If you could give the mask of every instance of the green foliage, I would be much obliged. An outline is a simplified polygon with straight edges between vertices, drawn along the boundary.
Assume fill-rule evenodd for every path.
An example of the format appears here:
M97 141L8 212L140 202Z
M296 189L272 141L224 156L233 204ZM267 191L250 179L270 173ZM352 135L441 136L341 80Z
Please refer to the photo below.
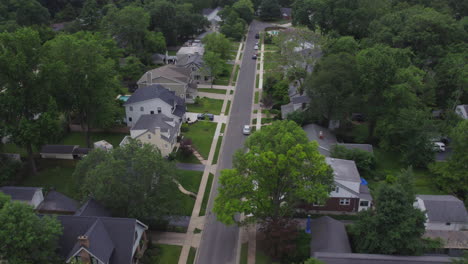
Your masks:
M40 60L41 42L38 32L28 28L22 28L15 32L11 33L0 33L0 45L2 48L0 51L0 78L3 91L0 95L0 125L3 129L4 134L11 135L11 141L17 145L25 148L28 152L31 171L35 173L35 164L33 158L32 148L41 146L43 144L56 138L59 128L59 123L56 111L56 106L54 101L50 94L50 82L52 78L48 74Z
M226 36L233 39L238 41L241 40L244 35L247 23L244 21L234 9L230 7L225 7L220 14L219 14L223 20L223 22L220 28L220 32Z
M244 146L250 150L246 153L240 149L234 156L234 169L223 170L220 179L219 194L216 198L213 210L216 214L219 221L228 224L235 224L234 216L239 212L252 216L244 221L264 221L268 219L278 219L292 214L295 203L301 200L309 202L324 201L328 196L333 184L332 170L325 162L324 157L318 153L316 142L309 142L303 130L298 125L291 121L277 121L250 135Z
M47 70L47 74L55 76L51 82L53 86L53 93L61 110L65 111L68 114L72 113L78 117L87 132L87 145L91 146L90 137L90 128L93 126L105 127L114 124L115 117L117 114L117 106L114 99L118 84L116 76L116 54L113 54L112 43L109 43L99 35L86 32L81 32L71 35L60 35L45 44L44 59L44 64Z
M310 258L303 263L305 264L323 264L325 263L317 259L313 258Z
M240 18L241 18L249 24L252 21L254 13L253 3L249 0L238 0L240 1L236 1L232 6L233 9L239 14Z
M143 220L160 220L162 216L176 214L179 207L179 200L169 198L175 187L173 182L175 166L162 157L158 149L153 146L146 144L141 145L138 141L131 140L129 144L108 152L97 149L93 151L77 165L73 177L80 182L80 195L83 199L90 196L94 198L112 211L114 215L124 217L131 217Z
M280 7L278 0L263 0L261 1L260 10L260 18L265 21L270 21L278 19L281 16Z
M56 254L56 250L58 246L58 239L62 232L62 228L60 224L54 217L48 216L41 216L36 215L33 208L29 205L19 202L5 202L5 198L0 195L3 205L0 211L0 220L2 227L0 230L0 241L2 241L2 247L0 247L0 258L7 259L9 263L15 264L28 263L36 264L45 263L53 263L59 259Z
M208 51L204 53L203 58L204 64L202 70L203 71L207 73L207 75L211 77L211 84L216 79L223 73L224 69L224 62L223 60L218 53L215 53L211 51Z
M55 14L55 19L56 21L65 22L73 20L78 16L78 10L71 5L71 3L68 3L65 7L64 9L63 9L59 12Z
M96 0L86 0L81 11L79 16L81 25L84 30L96 30L98 26L101 19L101 14L97 4Z
M7 185L12 183L16 176L22 165L23 164L19 161L14 160L4 156L0 156L0 185Z
M339 145L334 145L331 151L331 157L336 158L342 159L351 160L355 161L357 167L360 173L368 176L375 167L375 159L373 153L358 149L347 149L346 147Z
M461 199L465 201L467 199L468 187L468 180L466 176L468 161L468 120L463 120L452 130L451 137L452 140L451 145L453 153L448 159L447 162L439 162L431 165L430 167L431 171L437 174L436 183L442 190L456 195Z
M226 38L226 36L220 33L212 33L205 36L202 41L207 52L212 52L216 54L218 54L221 59L225 60L229 59L231 50L231 45L230 41Z
M141 73L145 71L145 66L140 60L140 59L134 56L130 56L125 58L125 64L121 66L120 67L120 73L124 80L132 81L135 82L141 77Z
M328 42L325 51L325 53L330 54L337 54L342 52L347 53L354 55L359 51L359 43L351 36L346 36L338 38L329 40L329 44Z
M412 171L405 171L400 175L400 179L394 184L383 183L378 186L374 196L376 206L375 210L367 210L359 213L359 219L351 226L350 230L356 251L360 253L383 254L398 254L407 255L420 254L423 249L423 244L421 238L425 231L425 216L423 212L412 206L415 198L412 188Z
M208 27L209 23L200 13L194 11L191 3L180 4L176 5L176 17L171 17L168 19L173 19L177 24L176 30L179 40L185 40L192 37L193 35L200 34L204 29L204 28Z
M48 25L50 19L50 15L47 9L42 6L37 0L4 0L0 5L0 10L3 3L4 10L0 12L0 24L4 19L6 20L15 21L18 25L23 26L44 25Z

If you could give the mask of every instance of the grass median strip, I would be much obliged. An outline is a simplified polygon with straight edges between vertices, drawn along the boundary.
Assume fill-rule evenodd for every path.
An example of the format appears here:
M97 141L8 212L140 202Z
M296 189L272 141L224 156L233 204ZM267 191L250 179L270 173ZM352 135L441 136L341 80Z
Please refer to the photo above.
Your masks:
M188 258L186 263L189 264L193 264L195 259L196 251L197 251L196 248L192 247L190 249Z
M259 88L259 74L256 74L256 88Z
M231 102L232 101L228 100L227 105L225 111L225 115L229 115L230 108L231 104Z
M254 103L257 104L259 103L259 93L257 90L255 93Z
M223 137L221 136L219 137L218 138L217 144L216 146L215 153L213 159L212 164L217 164L219 153L222 142Z
M210 173L209 176L206 186L203 198L202 204L200 209L199 216L203 216L206 214L207 204L209 199L211 188L212 183L213 181L214 175Z

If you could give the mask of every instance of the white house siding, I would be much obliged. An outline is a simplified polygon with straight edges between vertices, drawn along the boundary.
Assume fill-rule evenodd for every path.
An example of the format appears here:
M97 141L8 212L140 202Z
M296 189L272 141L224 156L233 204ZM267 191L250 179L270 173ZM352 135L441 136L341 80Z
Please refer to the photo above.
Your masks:
M72 160L74 159L72 154L61 154L45 153L41 153L41 158L48 159L63 159Z
M138 246L144 232L146 229L140 225L138 224L136 224L135 227L135 232L137 233L137 237L135 241L134 242L132 254L133 257Z
M30 203L33 207L35 209L41 204L44 199L43 195L42 190L37 190L34 195Z
M166 140L161 138L161 133L159 129L156 129L154 134L153 132L147 131L135 138L139 140L143 143L147 143L157 147L160 151L162 156L168 156L172 151L174 147L176 140L176 138L174 138L174 142L171 143L166 141ZM149 135L150 137L147 136Z
M138 102L131 104L125 106L127 126L132 127L138 120L142 115L147 114L151 114L152 110L156 115L158 112L158 107L161 107L161 111L165 116L179 118L173 115L172 114L172 106L158 98L149 100ZM141 111L141 107L143 107L143 111ZM134 110L129 110L132 108ZM130 117L131 119L133 121L130 121Z

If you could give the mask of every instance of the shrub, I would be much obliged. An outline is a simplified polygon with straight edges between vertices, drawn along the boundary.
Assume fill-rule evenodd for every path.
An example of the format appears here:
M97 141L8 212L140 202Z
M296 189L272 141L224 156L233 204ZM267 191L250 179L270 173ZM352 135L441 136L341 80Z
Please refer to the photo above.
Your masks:
M375 167L375 159L373 154L369 152L363 150L357 149L348 149L343 146L335 145L331 151L331 157L336 158L351 160L355 161L357 167L361 174L365 174L369 175Z
M181 126L181 132L188 132L189 130L189 125L187 123L183 123Z
M8 184L13 182L17 174L21 167L22 163L18 161L10 159L10 158L2 156L0 156L0 185Z
M192 141L190 138L186 138L186 139L181 140L180 145L181 153L185 156L190 156L193 152L192 147L191 149Z

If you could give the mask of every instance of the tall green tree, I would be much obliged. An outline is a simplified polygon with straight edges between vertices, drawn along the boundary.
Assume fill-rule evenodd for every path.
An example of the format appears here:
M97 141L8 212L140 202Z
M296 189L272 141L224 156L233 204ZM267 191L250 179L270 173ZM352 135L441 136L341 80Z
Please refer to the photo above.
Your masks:
M145 8L149 11L150 17L150 30L162 32L166 40L167 45L176 45L178 36L177 31L178 26L177 24L177 20L175 20L176 14L177 9L175 4L169 1L152 1L146 4Z
M38 1L34 0L17 0L19 1L13 0L15 1L10 1L10 7L12 11L16 13L15 18L18 25L22 26L26 26L41 25L48 24L50 19L50 15L47 9L42 6Z
M220 32L226 36L235 40L241 40L244 35L247 23L241 18L240 17L238 13L230 7L227 7L221 11L220 15L223 20L223 21L220 28Z
M231 48L231 44L224 34L218 33L213 33L206 35L202 40L203 43L206 51L210 51L214 53L218 54L221 59L226 60L230 58Z
M301 127L292 121L277 121L272 124L253 134L245 141L245 148L250 151L240 150L234 156L234 168L223 170L220 179L219 195L216 197L213 210L216 214L218 220L226 224L236 224L234 217L238 212L249 216L245 222L264 222L268 220L274 221L284 217L291 216L295 204L302 200L309 202L322 202L326 200L332 188L333 182L332 169L326 164L324 156L319 153L315 142L310 142Z
M55 76L54 83L54 95L61 109L66 112L68 116L73 115L77 116L83 128L86 132L86 141L88 146L91 147L91 127L98 125L101 127L105 127L114 123L115 105L115 95L118 85L115 58L108 53L109 49L103 45L105 43L100 36L89 33L78 33L71 35L61 35L46 43L44 54L44 66Z
M5 134L10 136L10 140L17 145L25 148L28 154L29 165L32 173L36 174L36 167L33 155L34 147L38 148L43 144L55 139L59 130L58 116L56 110L54 99L50 95L50 82L53 78L53 76L48 75L40 61L40 55L42 47L38 32L28 28L22 28L15 32L11 33L0 33L0 80L3 91L0 94L0 123L2 126Z
M423 247L423 243L421 238L425 231L425 216L423 212L412 206L415 199L414 193L398 182L394 184L383 183L379 185L374 196L376 206L375 210L367 210L359 213L358 219L351 227L350 231L352 235L356 251L360 253L383 254L394 254L411 255L420 253ZM412 173L404 172L399 177L410 177ZM402 182L408 182L406 179Z
M452 155L448 158L447 162L440 162L433 164L429 168L437 175L436 182L439 187L446 192L454 194L464 201L468 198L468 178L466 177L468 169L468 120L463 120L453 130L451 134L451 139Z
M343 120L350 114L352 107L356 105L359 100L355 92L358 81L355 57L347 53L339 53L326 56L321 59L314 69L314 72L308 76L305 82L305 89L311 100L311 104L310 111L320 119L333 120Z
M2 241L0 248L0 258L9 262L7 263L16 264L29 263L33 264L48 263L58 263L59 258L56 253L58 246L58 241L59 237L62 233L62 227L55 217L47 216L37 216L33 208L25 203L8 201L4 194L0 193L0 221L2 224L2 228L0 228L0 241Z
M176 15L174 19L177 23L177 32L179 41L184 41L191 38L195 35L200 34L207 26L208 28L209 23L205 17L198 13L194 12L193 5L189 3L180 4L176 5Z
M202 70L208 74L211 78L211 86L213 86L213 84L214 80L220 76L223 72L224 68L224 62L220 57L220 55L211 51L208 51L204 53L203 58L203 62L204 64Z
M262 0L260 7L260 18L265 21L270 21L274 20L279 19L281 15L280 8L281 8L279 4L278 0Z
M233 9L238 13L240 17L248 23L250 23L253 19L254 12L253 3L249 0L238 0L240 1L236 1L232 6Z
M179 201L171 198L174 191L178 191L176 185L173 181L176 177L174 165L165 159L154 146L147 144L141 145L137 140L131 140L129 144L111 151L94 150L78 164L73 176L80 184L80 192L82 199L91 196L108 208L117 216L132 217L144 220L161 220L163 216L178 214L177 210L180 206Z
M102 15L97 3L96 0L86 0L81 10L79 18L80 20L81 25L84 30L95 30L98 28L100 20Z

